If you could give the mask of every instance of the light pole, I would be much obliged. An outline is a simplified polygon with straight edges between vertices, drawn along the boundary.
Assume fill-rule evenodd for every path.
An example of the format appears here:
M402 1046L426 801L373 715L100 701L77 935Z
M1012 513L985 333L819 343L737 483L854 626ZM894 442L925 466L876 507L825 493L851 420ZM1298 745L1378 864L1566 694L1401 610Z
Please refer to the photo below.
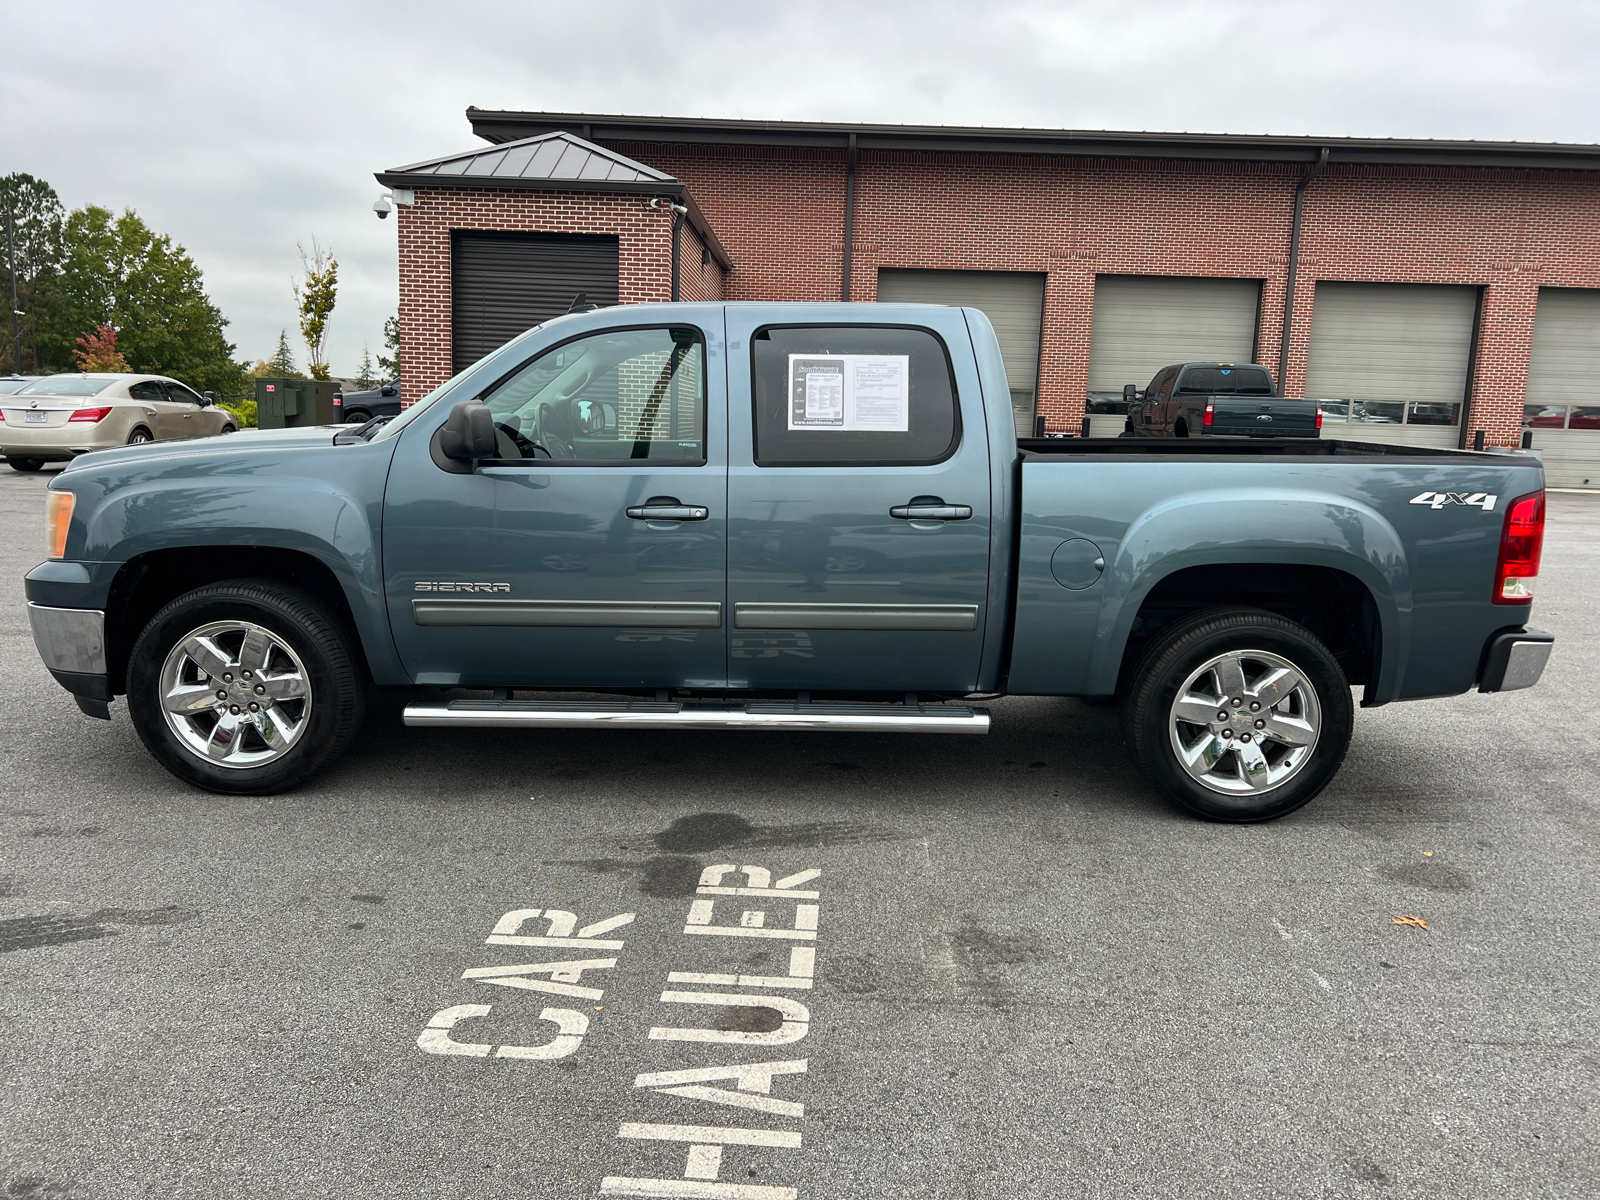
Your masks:
M8 256L8 272L10 283L10 305L13 328L13 365L14 374L21 375L20 311L18 305L13 236L13 207L8 203L6 217L7 246Z

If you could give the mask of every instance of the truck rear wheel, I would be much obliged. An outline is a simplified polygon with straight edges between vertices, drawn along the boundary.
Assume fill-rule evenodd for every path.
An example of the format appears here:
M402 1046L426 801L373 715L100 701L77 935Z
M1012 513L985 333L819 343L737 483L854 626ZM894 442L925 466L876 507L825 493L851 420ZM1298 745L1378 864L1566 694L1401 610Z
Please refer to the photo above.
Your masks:
M1269 821L1304 806L1332 780L1346 753L1354 721L1350 689L1333 655L1308 630L1275 614L1254 609L1220 608L1200 612L1165 631L1144 654L1121 705L1125 736L1144 775L1186 811L1211 820L1238 823Z
M334 615L307 593L273 580L232 580L203 587L179 597L157 612L137 639L129 661L127 698L133 723L148 750L176 776L202 789L227 794L271 794L296 786L333 761L353 739L364 715L365 685L349 635Z

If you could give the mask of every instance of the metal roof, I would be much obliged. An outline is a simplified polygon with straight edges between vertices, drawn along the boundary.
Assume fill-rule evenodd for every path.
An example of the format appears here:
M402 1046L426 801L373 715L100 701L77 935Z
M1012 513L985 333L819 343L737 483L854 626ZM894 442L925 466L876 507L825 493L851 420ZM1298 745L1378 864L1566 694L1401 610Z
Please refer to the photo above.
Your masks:
M853 142L858 150L889 150L1315 163L1326 147L1330 163L1600 170L1600 145L1487 141L1108 131L743 120L484 110L469 106L466 113L476 135L499 144L561 128L582 130L584 137L612 141L846 148Z
M385 187L471 186L620 193L679 198L688 210L687 218L724 269L732 266L730 258L685 185L670 175L561 129L501 142L491 148L472 150L381 171L374 176Z
M377 177L388 186L392 178L403 176L413 182L445 182L441 177L450 177L450 183L489 183L498 186L578 187L593 191L596 185L611 185L604 190L660 191L660 185L678 183L672 176L564 131L553 131L512 141L501 140L493 150L478 149L390 169Z

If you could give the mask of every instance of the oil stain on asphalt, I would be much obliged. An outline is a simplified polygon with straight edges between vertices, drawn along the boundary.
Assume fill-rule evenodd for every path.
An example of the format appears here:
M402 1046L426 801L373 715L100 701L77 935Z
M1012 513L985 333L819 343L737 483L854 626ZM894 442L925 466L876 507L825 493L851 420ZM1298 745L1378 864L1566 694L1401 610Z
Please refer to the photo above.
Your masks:
M704 813L678 818L651 839L661 853L642 860L613 858L546 860L544 865L574 865L597 874L638 873L642 895L654 898L674 898L694 895L705 862L697 856L730 849L765 851L891 841L901 837L879 826L844 822L817 822L778 826L757 826L735 813Z

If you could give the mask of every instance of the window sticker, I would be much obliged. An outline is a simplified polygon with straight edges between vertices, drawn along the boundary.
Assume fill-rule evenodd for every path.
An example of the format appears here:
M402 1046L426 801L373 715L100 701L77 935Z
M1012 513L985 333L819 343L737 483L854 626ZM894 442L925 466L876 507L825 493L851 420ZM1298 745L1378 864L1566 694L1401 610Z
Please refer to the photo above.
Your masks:
M861 432L908 432L909 403L909 355L834 355L790 354L789 359L789 403L787 425L789 431L816 429Z

